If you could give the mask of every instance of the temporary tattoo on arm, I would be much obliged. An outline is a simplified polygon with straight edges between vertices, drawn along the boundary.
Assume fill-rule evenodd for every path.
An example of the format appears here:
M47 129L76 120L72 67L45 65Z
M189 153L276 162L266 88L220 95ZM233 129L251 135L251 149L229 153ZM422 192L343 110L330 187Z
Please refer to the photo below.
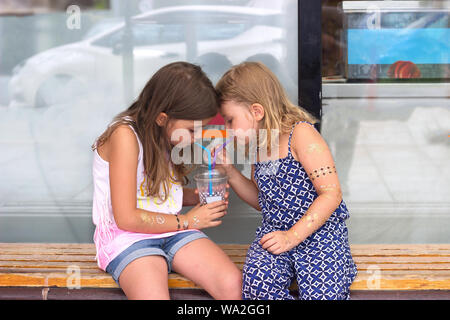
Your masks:
M157 215L156 218L156 222L159 224L164 224L165 222L165 218L163 216L159 215Z
M309 173L310 179L313 181L328 174L331 174L336 173L336 169L335 166L324 166Z
M284 235L286 243L289 245L291 244L291 242L288 236L286 234Z
M306 217L307 225L308 228L311 228L313 223L315 223L317 221L318 217L317 213L313 212L306 212L305 217Z
M194 216L193 219L193 227L197 227L199 225L200 221L198 217L196 216Z
M297 240L301 240L300 236L298 234L295 230L292 230L294 234L294 236L295 236Z
M145 212L142 212L140 216L142 221L148 224L153 225L155 222L159 224L164 224L165 222L165 218L161 215L156 215L156 217L149 214Z
M153 225L155 221L154 217L144 212L142 212L140 216L142 221L148 224Z
M319 144L315 143L311 144L309 144L307 148L307 153L309 154L314 152L321 153L325 150L325 147Z
M335 184L330 184L326 185L320 185L319 189L322 191L333 191L337 190L337 185Z
M326 193L322 195L328 199L332 200L336 200L338 197L338 195L336 194L330 195L332 194Z
M326 185L320 185L318 192L319 195L322 195L328 199L333 200L343 199L342 198L342 193L340 188L335 184L330 184Z

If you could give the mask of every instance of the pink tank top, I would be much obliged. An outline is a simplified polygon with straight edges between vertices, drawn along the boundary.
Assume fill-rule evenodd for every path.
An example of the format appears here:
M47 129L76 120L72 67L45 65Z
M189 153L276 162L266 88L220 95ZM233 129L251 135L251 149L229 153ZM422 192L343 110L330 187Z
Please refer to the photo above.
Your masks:
M101 158L96 149L94 152L93 167L93 183L94 187L92 216L95 226L94 241L97 253L96 257L99 268L105 270L108 264L118 255L124 250L134 243L141 240L167 237L180 232L184 232L189 230L183 230L159 234L151 234L131 232L119 229L115 223L111 203L109 173L109 163ZM139 151L137 173L137 207L146 210L154 212L159 212L167 214L176 214L182 209L183 197L183 187L178 183L171 181L167 200L164 202L157 198L146 195L147 186L148 180L144 174L143 155L143 150L142 145L134 129L130 126L135 134L139 145ZM173 177L173 168L171 167L172 175Z

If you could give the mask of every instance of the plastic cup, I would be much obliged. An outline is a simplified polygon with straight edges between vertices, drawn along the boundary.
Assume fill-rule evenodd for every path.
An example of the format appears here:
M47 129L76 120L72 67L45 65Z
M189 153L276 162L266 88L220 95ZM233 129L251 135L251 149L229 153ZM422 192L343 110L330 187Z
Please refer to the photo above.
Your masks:
M202 205L218 201L225 200L225 196L227 183L227 176L219 170L215 169L209 172L209 170L203 170L193 177L196 182L200 200L200 202Z

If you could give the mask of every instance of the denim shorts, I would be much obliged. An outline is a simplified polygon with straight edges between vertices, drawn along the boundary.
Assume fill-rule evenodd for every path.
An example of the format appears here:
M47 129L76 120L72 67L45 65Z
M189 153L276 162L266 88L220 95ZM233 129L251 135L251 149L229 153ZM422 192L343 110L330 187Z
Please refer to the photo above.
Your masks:
M157 239L147 239L141 240L133 244L123 251L108 264L105 271L111 274L116 283L120 285L118 280L121 273L127 265L136 259L141 257L155 255L163 256L166 260L168 267L168 273L170 273L172 269L172 261L177 251L183 246L195 240L202 238L208 238L203 232L196 230L191 231L181 232L171 236Z

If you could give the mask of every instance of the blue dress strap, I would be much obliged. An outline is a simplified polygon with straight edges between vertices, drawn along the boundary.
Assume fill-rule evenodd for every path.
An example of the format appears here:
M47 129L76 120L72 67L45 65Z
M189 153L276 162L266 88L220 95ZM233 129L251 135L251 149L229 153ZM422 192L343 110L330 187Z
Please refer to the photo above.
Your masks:
M313 124L307 121L299 121L295 123L292 128L289 136L288 149L288 156L292 155L291 154L291 140L293 132L295 128L299 123L303 123L304 122L310 124L311 126L315 126Z

